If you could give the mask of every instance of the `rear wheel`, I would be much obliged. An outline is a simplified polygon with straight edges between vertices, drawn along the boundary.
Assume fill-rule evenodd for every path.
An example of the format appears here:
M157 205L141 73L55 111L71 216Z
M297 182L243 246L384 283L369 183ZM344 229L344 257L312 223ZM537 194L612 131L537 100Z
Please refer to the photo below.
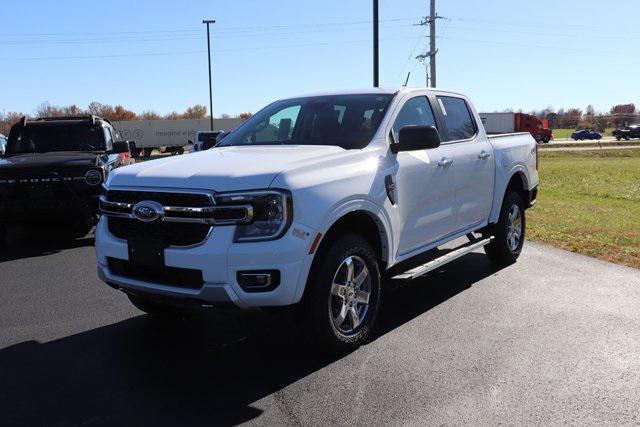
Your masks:
M493 235L494 239L490 244L485 246L485 252L490 259L495 263L499 265L507 265L516 261L520 254L524 243L526 225L524 203L520 195L514 191L510 191L505 196L500 214L499 221L489 229L489 234Z
M544 144L545 143L549 143L550 139L550 137L549 136L545 136L543 139Z
M309 294L306 303L309 326L312 331L310 338L323 350L340 353L353 350L368 340L374 326L380 304L381 280L376 254L365 239L353 234L339 238L321 253L317 263L312 270L309 280Z
M143 151L143 155L145 158L149 158L150 157L152 152L152 148L144 148Z

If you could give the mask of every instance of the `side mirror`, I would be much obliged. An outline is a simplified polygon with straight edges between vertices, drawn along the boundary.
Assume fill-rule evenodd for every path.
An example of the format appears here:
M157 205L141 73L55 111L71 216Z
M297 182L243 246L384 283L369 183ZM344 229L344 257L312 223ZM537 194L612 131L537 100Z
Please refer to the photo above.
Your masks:
M228 136L230 132L221 131L217 136L216 139L216 143L220 142L223 139L227 136Z
M109 151L109 154L113 154L126 153L130 152L130 142L132 141L116 141L118 142L113 142L113 149Z
M402 151L412 151L436 148L440 146L440 137L437 129L433 126L412 125L408 125L401 128L398 135L398 141L389 147L394 154Z

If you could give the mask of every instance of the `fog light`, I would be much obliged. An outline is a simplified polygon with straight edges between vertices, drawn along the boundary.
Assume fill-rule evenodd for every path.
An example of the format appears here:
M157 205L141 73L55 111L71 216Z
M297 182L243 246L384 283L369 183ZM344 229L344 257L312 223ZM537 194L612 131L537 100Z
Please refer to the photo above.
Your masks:
M280 283L280 272L277 270L253 270L251 271L238 271L236 275L237 282L245 292L261 292L270 291L276 288Z

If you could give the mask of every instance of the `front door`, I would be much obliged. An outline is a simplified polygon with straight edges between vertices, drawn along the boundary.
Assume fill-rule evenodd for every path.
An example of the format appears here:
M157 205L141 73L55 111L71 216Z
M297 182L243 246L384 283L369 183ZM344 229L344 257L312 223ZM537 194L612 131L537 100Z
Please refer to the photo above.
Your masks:
M400 233L398 245L398 255L403 256L409 254L437 241L455 231L455 182L453 168L453 149L444 145L434 149L402 152L396 154L397 168L395 179L396 186L398 217ZM394 122L392 130L393 136L396 142L400 128L407 125L428 125L437 126L429 101L424 95L409 99L405 102Z

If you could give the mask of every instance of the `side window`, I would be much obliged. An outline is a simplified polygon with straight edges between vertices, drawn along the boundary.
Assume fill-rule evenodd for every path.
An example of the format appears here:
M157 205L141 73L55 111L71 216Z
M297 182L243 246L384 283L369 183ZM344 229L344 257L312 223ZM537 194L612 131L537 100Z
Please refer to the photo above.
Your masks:
M105 144L105 149L107 150L112 149L113 138L112 137L111 131L107 127L103 127L104 138Z
M467 104L465 100L461 98L441 96L437 97L439 102L448 132L449 141L468 139L472 137L476 134L476 127Z
M419 96L410 99L403 105L395 120L392 129L394 141L398 141L398 135L399 131L403 126L410 125L429 125L437 127L433 113L428 100L425 96Z

